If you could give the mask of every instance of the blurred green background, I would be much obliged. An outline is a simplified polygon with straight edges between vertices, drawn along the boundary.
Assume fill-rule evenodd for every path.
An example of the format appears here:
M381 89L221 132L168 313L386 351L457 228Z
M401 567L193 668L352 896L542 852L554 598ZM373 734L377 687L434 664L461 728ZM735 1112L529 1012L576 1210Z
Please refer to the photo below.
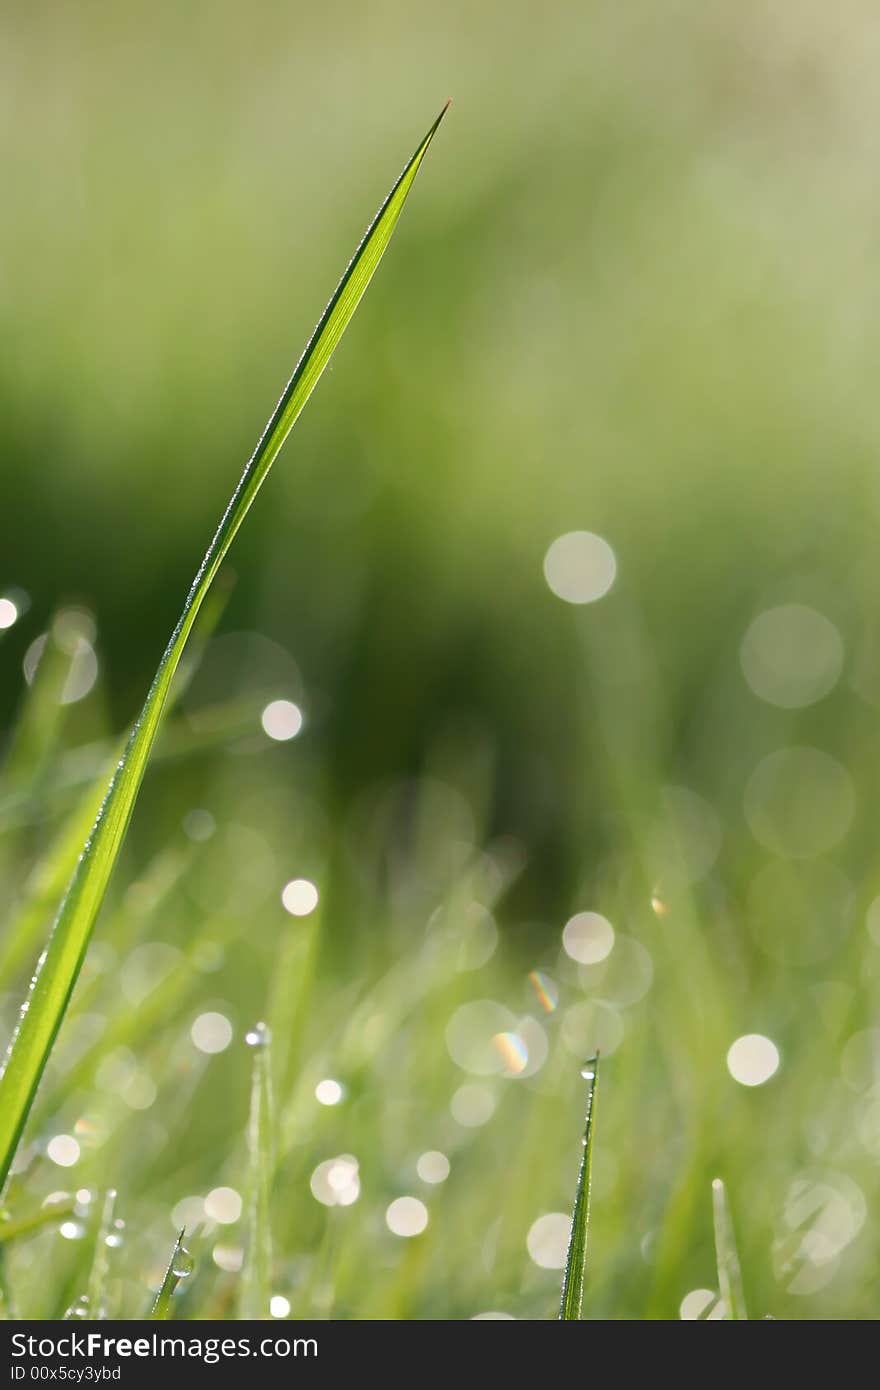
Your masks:
M234 546L234 583L148 781L81 992L34 1114L17 1196L22 1208L59 1187L115 1188L132 1237L116 1255L115 1311L137 1314L173 1233L168 1211L193 1197L198 1265L178 1314L232 1313L243 1237L196 1204L219 1186L242 1187L248 1075L242 1032L264 1014L273 1022L279 1140L275 1279L294 1316L554 1316L559 1231L534 1222L570 1207L578 1157L582 1054L604 1047L588 1316L655 1318L717 1310L709 1181L728 1180L753 1317L875 1317L880 1136L880 871L876 862L880 680L878 485L880 27L871 5L677 4L323 4L99 4L7 8L0 31L2 591L18 616L0 635L0 714L10 750L0 797L4 996L9 1021L52 914L52 850L109 747L137 710L212 528L316 317L381 197L447 95L455 99L389 253L344 344ZM84 1285L92 1218L73 1236L48 1230L9 1254L22 1310L55 1317ZM320 1164L343 1153L358 1160L358 1201L328 1207L309 1185ZM298 702L305 727L288 743L264 735L260 712L277 698ZM230 1019L236 1040L215 1056L193 1045L190 1027L206 1010ZM409 1239L389 1230L385 1208L401 1194L426 1203L428 1229ZM280 888L302 876L319 886L320 909L300 920L283 911ZM79 1134L80 1157L66 1176L46 1152L53 1136ZM452 1163L443 1184L418 1177L418 1154L438 1150ZM614 583L597 597L594 570L607 561L613 549ZM314 1099L322 1077L345 1088L338 1105Z

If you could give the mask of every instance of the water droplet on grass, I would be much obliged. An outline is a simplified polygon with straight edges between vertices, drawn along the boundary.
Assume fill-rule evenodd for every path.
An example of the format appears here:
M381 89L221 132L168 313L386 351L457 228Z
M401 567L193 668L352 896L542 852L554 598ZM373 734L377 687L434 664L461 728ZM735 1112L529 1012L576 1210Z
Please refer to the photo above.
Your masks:
M183 1279L188 1277L194 1272L195 1264L193 1257L187 1249L181 1245L175 1252L172 1263L172 1273L179 1279Z

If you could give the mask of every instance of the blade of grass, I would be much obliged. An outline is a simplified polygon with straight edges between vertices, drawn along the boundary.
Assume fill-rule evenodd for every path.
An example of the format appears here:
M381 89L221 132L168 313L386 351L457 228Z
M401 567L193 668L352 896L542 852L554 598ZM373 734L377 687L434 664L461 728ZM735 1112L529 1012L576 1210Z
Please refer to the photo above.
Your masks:
M717 1266L720 1296L725 1305L730 1320L748 1320L743 1290L740 1264L735 1239L725 1184L720 1178L715 1178L712 1185L714 1228Z
M274 1123L271 1072L271 1034L265 1023L260 1023L247 1034L246 1040L253 1049L253 1064L251 1098L248 1131L249 1167L247 1193L247 1254L242 1276L239 1315L242 1319L259 1320L268 1318L271 1293L272 1255L272 1237L270 1207L271 1184L274 1166Z
M241 477L194 580L181 614L70 882L22 1008L0 1075L0 1191L4 1185L31 1105L72 993L104 895L124 839L177 667L204 598L242 522L289 433L330 360L383 255L423 159L447 107L443 109L382 204L319 321Z
M559 1320L577 1320L581 1319L585 1278L590 1204L590 1195L594 1110L598 1074L598 1055L583 1065L582 1074L588 1084L583 1140L583 1149L578 1177L569 1243L563 1279Z
M62 1219L73 1211L75 1203L74 1197L65 1197L24 1216L0 1222L0 1246L42 1229L46 1226Z
M193 1258L183 1245L186 1229L180 1229L161 1285L154 1302L149 1316L151 1320L168 1320L170 1312L172 1298L180 1282L191 1275L193 1268Z
M101 1215L95 1235L95 1244L86 1295L92 1318L107 1317L104 1307L111 1243L113 1239L113 1222L117 1190L110 1188L105 1194Z

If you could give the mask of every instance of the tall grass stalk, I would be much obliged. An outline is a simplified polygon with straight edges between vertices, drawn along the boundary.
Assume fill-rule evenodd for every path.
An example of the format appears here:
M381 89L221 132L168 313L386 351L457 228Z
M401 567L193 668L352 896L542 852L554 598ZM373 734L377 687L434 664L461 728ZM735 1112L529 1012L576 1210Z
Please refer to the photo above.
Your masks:
M748 1315L744 1296L740 1264L725 1184L720 1178L715 1178L712 1184L714 1231L720 1297L725 1305L727 1317L732 1320L748 1320Z
M247 1245L240 1289L240 1317L252 1320L269 1317L272 1269L272 1233L270 1204L275 1148L271 1064L271 1034L266 1024L260 1022L247 1035L246 1040L253 1051L252 1083L248 1131L249 1164L247 1190Z
M238 483L193 582L181 614L81 854L21 1008L0 1078L0 1191L4 1190L14 1156L42 1075L75 986L110 878L119 855L178 667L203 602L237 532L288 435L329 362L384 253L425 154L445 112L444 108L386 197L322 315Z
M567 1255L563 1279L559 1320L577 1320L581 1319L585 1279L589 1221L592 1154L595 1102L597 1088L599 1059L597 1054L584 1065L582 1073L588 1085L581 1158Z

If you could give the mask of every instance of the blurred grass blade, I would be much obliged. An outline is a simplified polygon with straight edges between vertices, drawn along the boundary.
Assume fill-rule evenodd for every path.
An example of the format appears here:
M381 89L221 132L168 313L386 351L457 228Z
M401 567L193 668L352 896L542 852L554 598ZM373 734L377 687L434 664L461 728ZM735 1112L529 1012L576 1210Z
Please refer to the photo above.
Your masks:
M732 1320L748 1320L748 1315L745 1304L739 1260L725 1185L721 1179L715 1178L712 1184L714 1228L717 1266L720 1296L726 1308L728 1317Z
M245 1037L253 1052L252 1087L248 1131L249 1167L247 1193L247 1248L241 1284L240 1318L250 1320L261 1320L269 1317L272 1265L272 1238L270 1200L274 1160L274 1122L271 1071L271 1034L266 1024L258 1023Z
M32 959L48 914L61 896L75 869L84 842L101 808L108 781L125 750L126 736L115 738L99 751L97 766L76 807L64 824L57 838L29 875L22 902L13 912L12 919L0 942L0 983L7 984L24 963ZM178 668L166 708L166 714L186 692L226 607L234 578L227 572L221 576L204 603L184 657Z
M61 1220L74 1210L75 1201L74 1197L62 1197L43 1206L25 1216L0 1221L0 1246L43 1229L54 1222Z
M582 1154L573 1213L572 1223L563 1281L559 1320L579 1320L581 1316L585 1278L589 1218L594 1109L598 1075L598 1055L583 1065L582 1074L588 1084Z
M94 924L127 829L178 665L203 601L234 538L281 447L332 356L386 248L424 156L445 112L445 106L393 187L370 226L319 321L241 477L199 569L123 755L78 862L19 1015L0 1079L0 1191L5 1183L32 1101L76 982Z
M111 1246L114 1240L114 1229L113 1225L117 1192L111 1188L106 1191L96 1232L94 1249L86 1296L91 1317L98 1318L106 1317L105 1298Z
M184 1245L185 1229L180 1229L161 1286L158 1292L150 1313L150 1320L168 1320L170 1312L172 1298L180 1282L192 1274L194 1263L191 1255Z
M70 675L73 660L71 652L65 649L58 640L58 622L57 617L43 636L43 651L30 677L30 682L0 776L0 798L6 798L25 788L34 789L40 786L55 754L61 730L68 712L63 700L65 684Z

